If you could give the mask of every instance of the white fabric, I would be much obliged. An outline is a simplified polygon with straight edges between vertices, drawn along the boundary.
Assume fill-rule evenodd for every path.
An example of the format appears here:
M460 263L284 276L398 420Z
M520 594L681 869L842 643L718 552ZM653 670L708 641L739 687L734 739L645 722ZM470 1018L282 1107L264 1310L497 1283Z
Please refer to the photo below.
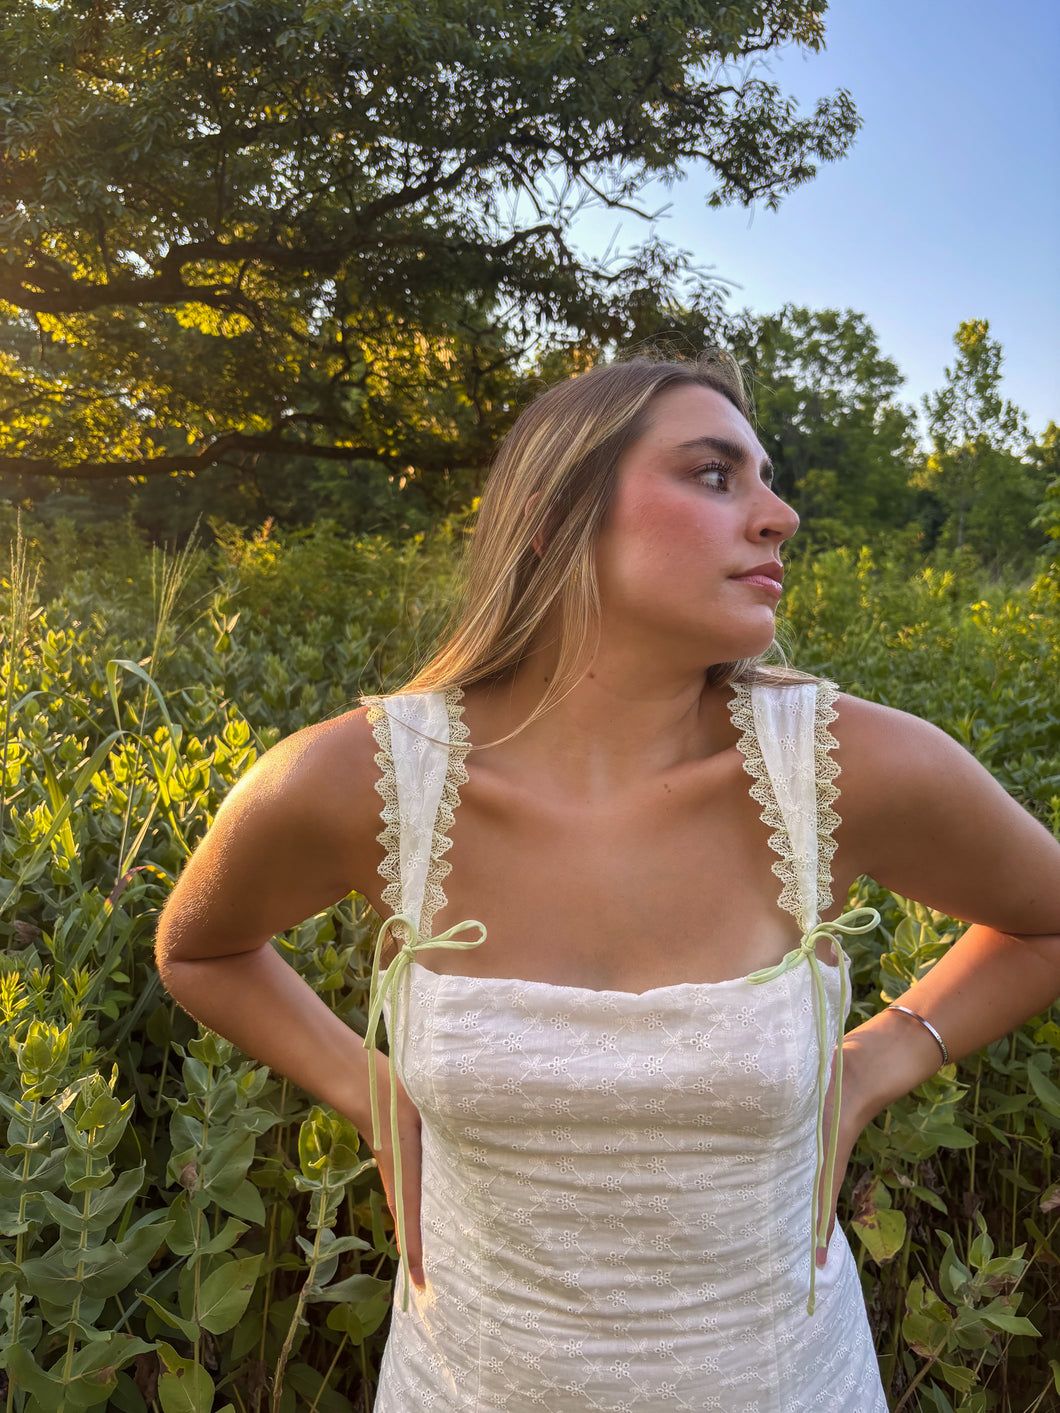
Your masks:
M410 916L420 937L429 937L434 914L446 904L442 884L451 867L444 857L452 843L447 834L459 802L459 787L466 782L467 728L462 724L461 689L455 688L443 693L363 698L379 751L374 758L382 773L375 786L383 801L381 815L385 828L377 837L386 850L379 874L387 881L381 897L394 915ZM402 922L396 925L400 935L408 932Z
M751 693L756 735L778 806L790 839L792 856L797 862L798 909L795 915L803 931L811 928L817 920L816 886L818 858L815 777L814 722L815 684L807 683Z
M400 818L400 905L394 911L410 915L419 929L421 924L435 822L444 787L448 760L449 717L442 694L396 695L386 700L385 708L388 719Z
M427 1289L395 1312L382 1368L375 1413L588 1413L679 1413L685 1409L729 1413L887 1413L856 1269L839 1227L818 1278L816 1314L806 1315L817 1063L810 967L795 967L763 985L738 980L657 988L641 995L491 978L440 976L414 962L402 979L401 1032L392 1038L399 1073L423 1120L422 1225ZM761 688L753 689L742 748L750 766L755 753L746 735L759 719L795 747L770 756L778 789L770 804L792 837L807 845L799 818L817 818L814 772L795 765L820 750L821 720L801 687L758 715ZM839 1032L837 969L825 968L830 1048ZM407 818L402 807L399 828L417 839L438 832L432 820ZM793 871L798 879L817 878L817 860L802 856ZM814 907L803 884L800 912ZM395 751L411 735L396 730Z
M809 931L832 901L830 866L836 846L833 834L840 818L831 807L839 792L833 783L840 770L830 753L839 744L828 728L836 715L834 702L839 690L831 682L811 682L781 687L734 687L729 709L734 723L743 732L739 744L745 769L755 780L748 793L764 807L760 818L774 830L768 842L778 856L771 869L784 883L777 904L794 915L805 933Z

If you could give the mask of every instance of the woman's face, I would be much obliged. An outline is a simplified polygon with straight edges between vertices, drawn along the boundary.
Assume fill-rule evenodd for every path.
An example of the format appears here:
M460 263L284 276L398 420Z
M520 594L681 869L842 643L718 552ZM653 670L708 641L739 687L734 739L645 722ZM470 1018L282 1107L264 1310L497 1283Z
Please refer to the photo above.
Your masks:
M772 469L749 423L725 397L709 388L684 386L661 393L649 406L649 427L618 462L616 492L597 541L597 578L603 613L603 643L610 635L674 653L701 666L756 655L772 642L776 607L779 601L780 548L798 527L798 515L770 489Z

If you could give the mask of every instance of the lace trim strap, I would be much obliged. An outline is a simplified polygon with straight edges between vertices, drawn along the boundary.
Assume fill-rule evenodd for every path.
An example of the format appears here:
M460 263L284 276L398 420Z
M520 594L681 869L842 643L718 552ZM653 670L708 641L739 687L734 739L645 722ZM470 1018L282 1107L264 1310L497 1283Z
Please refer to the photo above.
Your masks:
M808 966L812 977L818 1064L815 1173L810 1198L810 1272L807 1313L814 1314L816 1294L816 1251L825 1248L835 1174L838 1126L833 1124L827 1150L824 1143L824 1111L831 1057L835 1048L833 1109L840 1112L842 1079L842 1032L849 1005L849 975L841 935L864 934L879 925L879 914L872 908L856 908L830 923L820 921L820 912L832 903L831 863L836 846L832 836L840 818L832 807L839 794L835 781L840 769L830 753L839 744L829 729L837 714L834 705L839 690L833 682L820 681L775 688L736 686L729 706L734 724L742 732L739 742L745 770L755 779L749 794L763 806L760 818L774 830L768 843L779 856L771 868L783 882L779 905L796 916L804 936L778 965L752 973L746 980L754 984L768 982L800 963ZM830 938L839 971L838 1045L833 1046L822 969L815 950L819 938Z
M413 918L419 937L429 939L432 919L447 903L442 884L452 867L443 855L451 848L450 834L461 788L468 778L464 762L469 748L467 727L463 724L462 690L456 686L442 693L363 697L378 750L374 758L381 773L374 787L384 803L380 814L385 828L376 836L385 853L378 872L385 882L382 899L393 913Z
M398 1205L395 1216L402 1273L402 1310L408 1310L411 1280L407 1254L397 1102L398 1087L397 1054L408 1022L402 1004L402 980L419 951L440 948L468 949L485 941L486 928L475 919L456 924L434 939L430 930L435 915L447 902L442 885L452 866L443 856L451 847L450 830L460 801L459 788L469 780L464 762L469 749L468 731L463 722L462 690L456 686L444 692L363 698L378 750L374 759L381 773L375 787L383 801L383 829L377 836L385 851L379 871L386 884L381 899L393 910L378 930L374 950L365 1046L369 1054L369 1081L373 1142L377 1150L383 1138L375 1060L379 1026L389 999L388 1095L389 1132ZM385 971L380 964L388 937L399 943L397 953ZM470 937L459 935L473 929L478 934Z
M830 753L839 743L828 728L837 715L834 705L839 689L833 682L823 681L778 687L734 685L729 707L733 723L742 734L738 743L745 771L754 779L749 794L763 808L760 817L772 830L768 844L778 856L771 868L782 883L778 906L794 915L805 932L814 926L833 900L831 866L837 844L832 836L841 818L832 807L840 792L835 783L840 768Z
M462 688L452 687L443 694L448 723L448 755L441 796L431 826L430 859L421 916L420 931L422 936L430 937L434 917L448 903L442 884L452 869L452 864L443 856L453 847L449 832L454 825L455 811L460 803L460 788L469 781L465 763L470 747L468 727L463 722Z
M825 911L833 902L831 865L837 848L834 832L840 822L840 816L833 807L840 794L836 781L841 769L831 752L838 749L839 742L829 728L839 715L834 705L839 694L838 685L823 679L818 685L815 697L814 741L818 852L817 861L817 913Z
M361 699L367 708L366 716L378 748L373 760L381 773L374 786L384 803L380 814L385 828L375 837L385 850L378 871L385 884L381 897L384 904L395 914L402 911L402 898L400 864L400 840L401 834L398 792L390 731L390 719L381 703L386 699L379 697L365 697Z

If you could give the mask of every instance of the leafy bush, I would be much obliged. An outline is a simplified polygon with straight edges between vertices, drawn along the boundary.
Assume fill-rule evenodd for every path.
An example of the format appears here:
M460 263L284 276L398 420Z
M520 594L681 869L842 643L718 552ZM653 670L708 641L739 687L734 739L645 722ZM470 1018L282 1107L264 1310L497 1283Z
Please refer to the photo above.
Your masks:
M1046 568L1024 588L1009 588L984 581L971 555L939 556L935 562L912 569L907 558L877 561L869 550L839 549L800 562L785 595L787 632L798 666L835 679L845 691L914 713L940 726L976 755L1008 790L1060 834L1060 702L1055 687L1060 656L1060 564Z
M35 614L30 575L14 574L3 651L5 716L0 797L0 1011L9 1043L0 1055L6 1142L0 1162L0 1387L9 1410L73 1410L105 1405L132 1413L369 1408L389 1304L393 1235L373 1163L350 1125L193 1022L162 991L152 957L154 924L174 879L231 786L278 736L352 705L358 692L396 685L439 624L450 594L457 524L425 542L348 541L331 526L287 538L266 530L250 538L218 525L216 545L163 563L130 539L42 538L44 608ZM896 1409L1023 1412L1048 1406L1060 1374L1056 1229L1060 1198L1051 1161L1060 1111L1055 1069L1060 1017L1054 1012L932 1079L869 1127L856 1152L841 1210L849 1214L885 1379ZM961 561L914 572L838 550L798 565L790 579L788 619L800 664L829 674L850 690L922 713L952 731L1055 829L1060 821L1060 726L1048 687L1060 666L1055 575L1007 592L983 585ZM884 913L879 935L855 956L856 1015L867 1017L932 965L958 925L862 879L857 895ZM276 947L350 1026L364 1031L370 917L354 896L274 940Z

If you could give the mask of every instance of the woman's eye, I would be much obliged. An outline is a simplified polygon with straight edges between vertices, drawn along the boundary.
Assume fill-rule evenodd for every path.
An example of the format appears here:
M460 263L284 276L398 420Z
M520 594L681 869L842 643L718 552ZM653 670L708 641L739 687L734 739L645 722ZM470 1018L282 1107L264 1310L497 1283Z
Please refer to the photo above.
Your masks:
M732 468L723 463L711 463L697 469L694 474L697 480L715 490L727 490L732 477Z

